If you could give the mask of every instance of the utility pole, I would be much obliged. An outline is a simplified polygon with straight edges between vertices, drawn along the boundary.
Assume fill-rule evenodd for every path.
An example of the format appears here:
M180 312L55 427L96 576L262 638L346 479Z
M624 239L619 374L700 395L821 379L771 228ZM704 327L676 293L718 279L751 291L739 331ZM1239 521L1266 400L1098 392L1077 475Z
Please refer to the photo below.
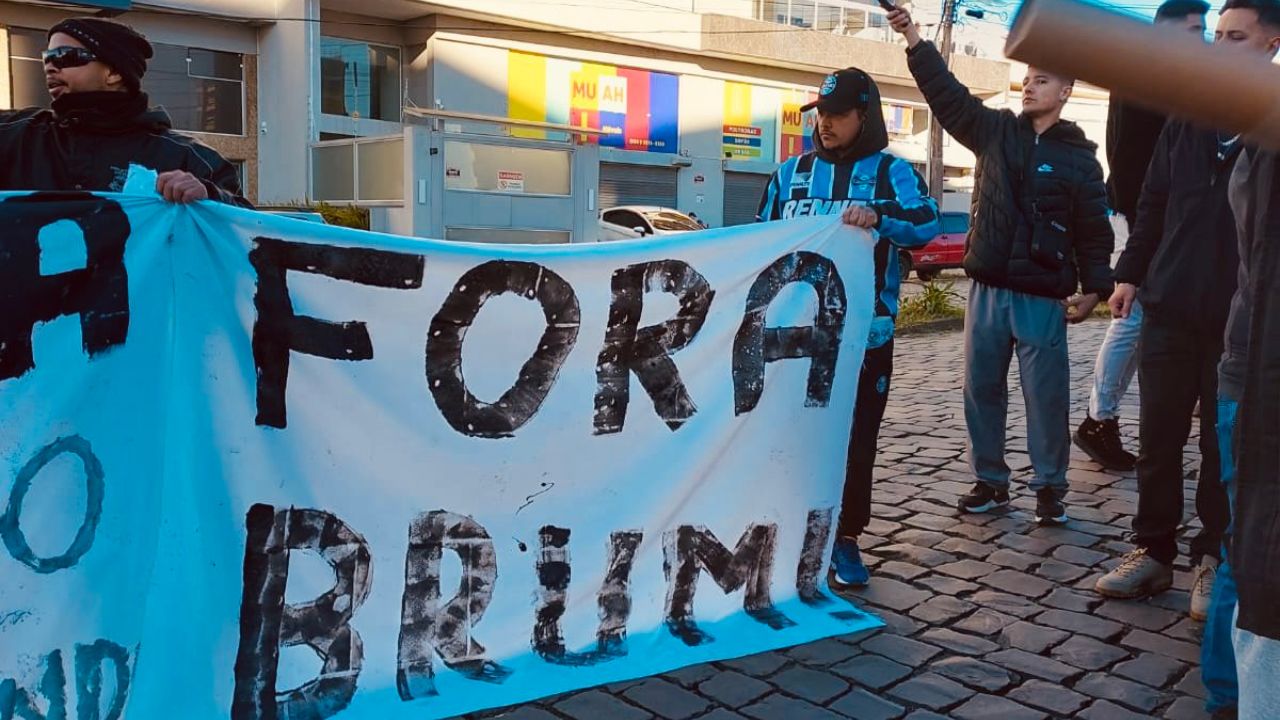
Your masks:
M941 205L943 194L944 170L943 147L943 130L934 113L930 111L930 122L928 176L930 195ZM941 21L941 36L939 50L949 69L952 64L953 47L952 38L952 30L957 12L958 0L944 0Z

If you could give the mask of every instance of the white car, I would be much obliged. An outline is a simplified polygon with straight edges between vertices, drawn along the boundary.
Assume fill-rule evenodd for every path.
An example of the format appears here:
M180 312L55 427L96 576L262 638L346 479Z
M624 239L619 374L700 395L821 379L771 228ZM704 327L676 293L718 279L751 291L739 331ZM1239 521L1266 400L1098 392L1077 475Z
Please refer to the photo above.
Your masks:
M704 226L697 220L684 213L668 208L653 206L622 206L601 210L599 224L601 241L632 239L654 235L668 235L703 230Z

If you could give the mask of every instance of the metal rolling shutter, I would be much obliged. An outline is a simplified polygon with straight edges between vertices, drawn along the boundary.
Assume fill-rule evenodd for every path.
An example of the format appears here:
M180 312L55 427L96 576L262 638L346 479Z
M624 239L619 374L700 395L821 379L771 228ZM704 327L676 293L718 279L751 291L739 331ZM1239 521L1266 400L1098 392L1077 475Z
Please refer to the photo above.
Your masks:
M770 180L770 175L739 172L726 172L723 209L724 219L724 226L742 225L754 222L761 198Z
M677 208L677 172L676 168L612 163L602 163L600 167L599 184L599 208L604 209L617 206L632 205L655 206Z

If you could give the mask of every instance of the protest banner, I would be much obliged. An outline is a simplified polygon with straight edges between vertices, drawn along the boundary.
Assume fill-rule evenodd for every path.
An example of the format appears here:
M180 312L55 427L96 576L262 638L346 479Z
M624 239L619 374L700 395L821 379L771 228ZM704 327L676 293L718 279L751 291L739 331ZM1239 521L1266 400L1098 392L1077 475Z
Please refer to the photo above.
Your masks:
M387 236L313 224L211 203L182 207L144 196L45 193L0 195L0 609L0 718L440 718L862 630L879 623L825 588L833 521L839 503L857 377L872 314L872 244L868 235L825 217L625 243L552 246L486 246Z

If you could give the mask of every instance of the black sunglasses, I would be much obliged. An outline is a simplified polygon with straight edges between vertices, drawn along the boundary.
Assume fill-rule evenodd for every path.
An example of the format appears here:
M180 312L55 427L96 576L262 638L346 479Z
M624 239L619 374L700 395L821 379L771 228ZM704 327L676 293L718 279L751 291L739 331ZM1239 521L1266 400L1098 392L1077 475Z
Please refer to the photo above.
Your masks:
M43 63L48 64L59 70L64 69L84 66L98 59L95 55L85 48L68 46L64 46L42 51Z

